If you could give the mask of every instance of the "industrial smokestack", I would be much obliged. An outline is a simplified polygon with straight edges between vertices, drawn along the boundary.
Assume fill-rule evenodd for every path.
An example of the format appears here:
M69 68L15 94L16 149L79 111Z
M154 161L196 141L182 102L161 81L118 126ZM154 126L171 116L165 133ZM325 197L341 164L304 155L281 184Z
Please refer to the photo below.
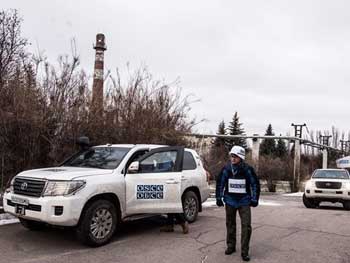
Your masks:
M104 79L103 81L104 73L104 51L107 49L105 43L105 35L100 33L96 35L96 44L94 45L94 49L96 50L95 54L95 58L94 73L93 80L92 101L92 106L95 112L101 113L103 108L103 85Z

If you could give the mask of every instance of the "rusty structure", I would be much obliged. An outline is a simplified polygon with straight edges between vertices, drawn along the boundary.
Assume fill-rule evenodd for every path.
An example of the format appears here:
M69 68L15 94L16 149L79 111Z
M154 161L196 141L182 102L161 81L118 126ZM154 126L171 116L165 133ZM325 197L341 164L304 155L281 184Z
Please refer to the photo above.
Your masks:
M105 38L104 34L100 33L96 35L96 44L92 47L96 50L95 55L94 73L93 78L92 101L92 111L95 113L102 113L103 107L103 96L104 74L104 51L107 49L105 43Z

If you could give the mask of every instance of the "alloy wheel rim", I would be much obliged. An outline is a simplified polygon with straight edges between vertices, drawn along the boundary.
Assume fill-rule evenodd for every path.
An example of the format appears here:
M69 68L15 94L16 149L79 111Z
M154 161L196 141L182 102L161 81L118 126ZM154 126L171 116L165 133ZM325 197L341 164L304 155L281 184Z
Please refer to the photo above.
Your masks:
M107 209L103 208L97 210L91 220L90 229L91 234L97 239L103 239L111 232L113 223L113 220L111 212Z
M185 210L184 208L186 216L191 219L193 217L194 217L196 211L197 205L196 200L192 197L185 199Z

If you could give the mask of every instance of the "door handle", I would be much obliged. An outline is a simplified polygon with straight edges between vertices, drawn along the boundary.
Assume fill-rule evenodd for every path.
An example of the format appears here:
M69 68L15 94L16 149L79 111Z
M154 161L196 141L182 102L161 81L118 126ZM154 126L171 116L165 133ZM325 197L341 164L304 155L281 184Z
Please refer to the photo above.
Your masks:
M181 176L181 181L186 181L188 179L184 176Z
M166 184L177 184L180 182L176 181L174 180L176 179L170 179L166 181Z

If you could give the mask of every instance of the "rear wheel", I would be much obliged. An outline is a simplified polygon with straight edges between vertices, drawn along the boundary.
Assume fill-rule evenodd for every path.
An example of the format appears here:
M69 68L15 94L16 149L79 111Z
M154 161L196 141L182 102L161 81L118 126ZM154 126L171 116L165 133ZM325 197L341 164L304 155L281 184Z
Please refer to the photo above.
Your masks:
M95 247L104 245L110 241L116 229L118 218L116 208L110 201L106 200L98 200L88 205L88 206L83 212L81 216L81 220L77 228L77 235L79 240L83 243L87 245Z
M311 198L307 198L304 192L303 197L303 202L305 207L308 208L316 208L318 205L318 203L312 199Z
M343 204L344 209L346 210L350 210L350 201L344 201Z
M194 222L197 218L199 210L199 203L197 195L192 191L189 191L185 193L183 199L183 206L184 216L187 222L188 221L190 223Z
M21 218L19 218L21 224L26 228L33 231L39 231L45 229L46 225L45 223L32 220L25 219Z

